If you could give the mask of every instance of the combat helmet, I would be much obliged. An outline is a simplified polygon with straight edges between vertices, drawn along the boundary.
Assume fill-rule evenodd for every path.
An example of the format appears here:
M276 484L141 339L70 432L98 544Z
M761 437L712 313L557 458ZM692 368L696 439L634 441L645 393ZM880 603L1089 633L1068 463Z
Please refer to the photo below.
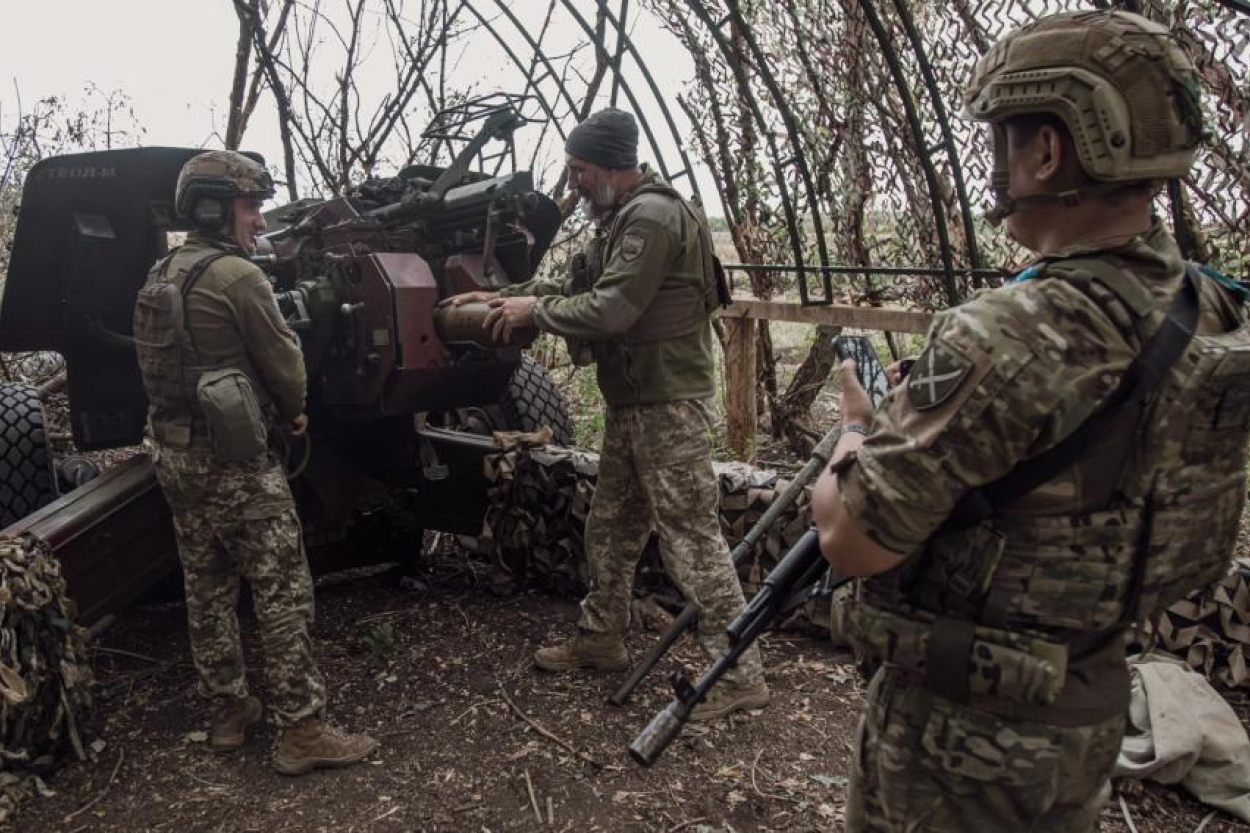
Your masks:
M244 196L271 198L275 192L273 181L259 156L249 155L234 151L222 150L202 153L189 160L181 169L176 186L175 205L178 214L190 220L201 230L213 232L220 229L229 218L230 206L234 198Z
M999 202L988 218L996 223L1032 196L1013 202L1006 196L1007 164L1003 121L1022 114L1050 114L1062 120L1072 138L1082 168L1097 185L1064 194L1038 195L1039 199L1078 203L1082 194L1113 191L1124 184L1182 177L1187 173L1204 136L1198 71L1166 27L1135 14L1121 11L1083 11L1046 16L1007 35L994 45L978 63L964 94L965 117L990 123L994 131L994 166L991 185Z

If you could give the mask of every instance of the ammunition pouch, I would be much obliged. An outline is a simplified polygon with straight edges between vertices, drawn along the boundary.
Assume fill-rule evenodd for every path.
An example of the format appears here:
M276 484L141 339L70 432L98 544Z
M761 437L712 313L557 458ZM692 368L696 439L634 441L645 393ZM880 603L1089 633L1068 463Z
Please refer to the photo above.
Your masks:
M242 462L254 459L267 450L267 435L266 422L250 379L242 370L227 368L202 373L196 389L197 402L203 413L213 451L219 459L230 462Z
M568 263L568 277L563 288L566 297L584 293L591 289L594 279L590 272L590 260L585 252L576 252ZM587 340L571 337L564 338L573 366L578 367L588 366L595 361L591 345Z
M911 610L906 615L855 600L847 610L853 644L884 662L894 665L938 694L960 703L975 695L1039 706L1053 706L1062 691L1067 670L1068 646L1033 635L982 626L968 621Z

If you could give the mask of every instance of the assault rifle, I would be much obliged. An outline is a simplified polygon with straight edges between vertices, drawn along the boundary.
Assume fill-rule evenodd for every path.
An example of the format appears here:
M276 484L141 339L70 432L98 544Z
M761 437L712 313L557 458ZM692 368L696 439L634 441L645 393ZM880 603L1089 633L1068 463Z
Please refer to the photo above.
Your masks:
M681 671L674 672L669 679L676 696L629 745L629 754L641 765L650 766L679 734L694 708L752 644L776 619L812 593L830 593L851 579L837 574L829 567L820 550L817 530L810 527L769 574L755 595L727 629L729 648L694 685ZM879 403L887 388L884 372L870 342L863 337L838 339L839 357L857 359L857 375L875 404ZM612 698L613 703L623 702L622 693L627 697L643 676L695 617L688 605L669 630ZM816 470L824 467L840 433L840 428L836 428L821 442L829 444ZM767 513L751 531L756 540L773 520ZM817 462L818 454L814 453L808 467ZM736 548L735 559L742 555Z
M731 560L736 570L774 523L797 499L817 475L827 466L841 431L840 426L834 426L814 448L808 461L782 493L775 498L764 513L731 552ZM659 640L638 663L608 700L613 705L624 705L640 683L674 644L696 622L698 611L692 604L686 604ZM835 341L835 348L840 359L850 358L856 360L857 376L876 406L889 390L884 371L871 341L864 337L838 337ZM834 589L828 576L817 590L825 596Z

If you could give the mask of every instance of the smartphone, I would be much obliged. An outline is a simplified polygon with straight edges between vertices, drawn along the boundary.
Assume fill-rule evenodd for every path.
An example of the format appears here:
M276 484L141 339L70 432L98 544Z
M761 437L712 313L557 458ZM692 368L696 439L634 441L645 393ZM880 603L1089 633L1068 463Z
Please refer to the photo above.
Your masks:
M879 405L888 392L889 388L887 377L878 355L869 338L865 336L839 336L834 339L834 349L840 360L853 359L856 363L856 374L860 383L867 392L874 407Z

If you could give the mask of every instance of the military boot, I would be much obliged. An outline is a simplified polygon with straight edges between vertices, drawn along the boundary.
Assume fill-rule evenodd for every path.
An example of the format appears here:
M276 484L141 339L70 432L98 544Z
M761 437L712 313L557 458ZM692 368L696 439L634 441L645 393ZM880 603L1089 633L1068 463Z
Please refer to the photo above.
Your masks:
M692 709L690 720L694 722L708 721L725 716L739 710L760 709L768 705L772 697L766 684L761 682L752 686L742 686L731 683L722 683L712 688L707 697Z
M541 648L533 654L535 663L542 670L553 672L567 671L578 668L589 668L607 671L618 671L629 667L629 658L621 636L617 634L603 634L580 631L574 639Z
M248 696L241 698L234 698L217 706L213 716L208 739L208 747L215 752L224 752L239 749L244 745L248 729L260 721L263 711L261 702L255 697Z
M302 775L315 769L343 767L359 762L377 748L377 742L368 735L347 733L327 723L319 717L312 716L282 730L272 762L273 768L283 775Z

